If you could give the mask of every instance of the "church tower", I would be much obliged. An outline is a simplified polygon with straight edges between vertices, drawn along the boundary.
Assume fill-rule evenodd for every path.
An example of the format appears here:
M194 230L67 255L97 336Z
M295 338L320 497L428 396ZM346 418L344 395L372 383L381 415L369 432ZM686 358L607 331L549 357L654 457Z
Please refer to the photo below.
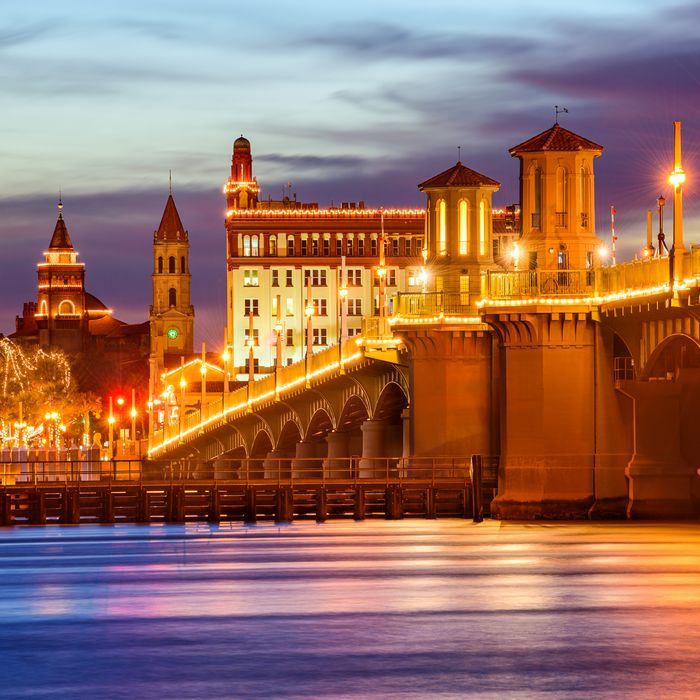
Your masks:
M153 244L153 264L152 283L153 297L149 318L150 322L152 378L155 387L164 367L164 356L170 354L182 355L193 352L194 309L190 302L189 246L188 234L181 221L171 192L168 197L159 227L154 233Z
M420 184L419 189L427 194L425 226L425 251L428 274L428 290L433 291L460 294L466 304L470 294L472 299L481 295L481 273L495 268L493 257L492 194L500 189L500 183L457 162L454 166Z
M251 143L242 135L234 141L232 158L231 175L224 188L227 198L227 209L257 209L259 187L252 173Z
M601 263L599 259L601 242L595 233L594 159L602 154L603 147L562 127L560 123L510 149L511 156L520 158L521 223L522 227L520 269L589 269Z
M84 350L88 332L88 317L84 287L85 265L77 261L78 254L74 248L65 222L62 215L63 203L58 201L59 214L48 249L44 254L44 262L38 264L38 302L36 318L39 335L39 344L43 346L57 346L68 352L74 353Z

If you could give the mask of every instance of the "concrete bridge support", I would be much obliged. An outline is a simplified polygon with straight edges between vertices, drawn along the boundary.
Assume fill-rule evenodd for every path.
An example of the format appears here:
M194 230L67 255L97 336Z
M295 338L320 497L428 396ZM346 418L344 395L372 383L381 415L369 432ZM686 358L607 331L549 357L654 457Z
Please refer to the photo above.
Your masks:
M332 479L351 477L349 443L349 433L344 431L339 431L333 430L327 434L326 438L327 448L327 457L323 461L323 468L325 476Z
M318 447L319 443L303 440L296 443L295 450L295 456L291 461L291 466L292 476L294 479L307 478L317 478L321 476L322 460L318 459Z
M504 313L488 319L501 335L503 351L503 397L502 446L498 496L492 504L492 511L502 518L585 518L594 500L595 413L594 390L594 325L587 313L539 313Z
M387 422L382 420L366 420L361 424L362 436L362 456L359 462L359 478L384 478L387 473L387 453L385 443Z

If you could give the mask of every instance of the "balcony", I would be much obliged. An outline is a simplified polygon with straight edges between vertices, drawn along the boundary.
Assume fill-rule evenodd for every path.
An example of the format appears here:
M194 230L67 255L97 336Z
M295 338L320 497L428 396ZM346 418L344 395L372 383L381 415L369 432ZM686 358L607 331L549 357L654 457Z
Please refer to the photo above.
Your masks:
M567 212L555 212L555 223L556 227L566 227L568 220L568 216Z
M486 295L492 299L526 298L592 296L595 288L595 279L592 271L582 270L526 270L513 272L489 272L487 276L487 288Z

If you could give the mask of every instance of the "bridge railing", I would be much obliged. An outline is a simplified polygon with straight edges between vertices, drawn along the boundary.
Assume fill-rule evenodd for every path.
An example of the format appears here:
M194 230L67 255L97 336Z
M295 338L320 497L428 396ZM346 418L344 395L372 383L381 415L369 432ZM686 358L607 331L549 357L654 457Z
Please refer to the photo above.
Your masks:
M507 272L497 272L491 271L487 272L486 295L490 298L497 299L520 298L542 298L560 296L583 297L593 295L595 287L595 277L592 270L527 270Z
M597 296L603 296L648 288L660 287L669 282L669 257L663 257L626 262L618 265L599 268L596 269L596 280L595 291Z
M700 277L700 244L695 244L691 246L690 255L689 272L690 276L695 277Z
M424 293L397 293L394 309L396 314L403 317L424 317L437 316L441 314L453 316L471 316L475 314L475 307L470 302L470 294L466 292L428 292Z

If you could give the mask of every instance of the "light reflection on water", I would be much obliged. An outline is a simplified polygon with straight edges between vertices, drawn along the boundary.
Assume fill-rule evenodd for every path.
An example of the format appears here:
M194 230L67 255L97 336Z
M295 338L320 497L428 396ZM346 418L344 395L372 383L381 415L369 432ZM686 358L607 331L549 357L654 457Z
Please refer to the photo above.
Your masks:
M659 698L700 696L700 671L695 660L700 636L700 529L697 525L591 524L479 524L457 520L272 525L97 526L0 529L0 697L5 698L76 697L131 698L461 698L602 697Z

